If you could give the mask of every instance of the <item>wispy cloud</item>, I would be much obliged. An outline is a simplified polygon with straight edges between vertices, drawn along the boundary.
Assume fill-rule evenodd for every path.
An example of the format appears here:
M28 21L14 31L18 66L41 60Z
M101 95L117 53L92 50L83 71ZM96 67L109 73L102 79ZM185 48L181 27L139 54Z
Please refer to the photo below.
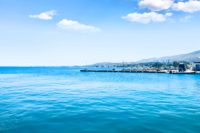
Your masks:
M142 0L138 3L139 7L144 8L145 8L149 9L153 11L157 11L169 9L172 5L173 4L173 0Z
M200 1L198 0L190 0L186 2L180 2L173 4L173 7L171 7L175 10L186 12L192 13L195 12L200 11Z
M191 15L187 15L185 16L179 20L182 22L187 22L193 17Z
M126 16L122 17L124 19L128 21L141 23L146 24L150 23L151 22L162 22L166 21L166 18L172 16L172 13L161 14L156 12L147 12L145 13L131 13Z
M55 10L52 10L44 12L37 14L33 15L29 15L30 18L32 18L44 20L49 20L54 19L52 18L56 15L56 11Z
M64 29L74 30L78 31L93 32L97 32L101 31L100 29L94 26L89 25L80 23L80 22L72 20L64 19L59 22L57 24L58 27Z

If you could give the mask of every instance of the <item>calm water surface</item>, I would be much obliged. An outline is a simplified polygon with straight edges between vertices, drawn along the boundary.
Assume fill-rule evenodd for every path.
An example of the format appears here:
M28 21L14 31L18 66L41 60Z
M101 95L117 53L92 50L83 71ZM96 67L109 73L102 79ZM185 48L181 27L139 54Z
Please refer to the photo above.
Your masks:
M27 68L7 67L0 67L0 133L200 133L200 75L180 75L156 74L112 73L83 73L79 72L79 68L71 67L31 67Z

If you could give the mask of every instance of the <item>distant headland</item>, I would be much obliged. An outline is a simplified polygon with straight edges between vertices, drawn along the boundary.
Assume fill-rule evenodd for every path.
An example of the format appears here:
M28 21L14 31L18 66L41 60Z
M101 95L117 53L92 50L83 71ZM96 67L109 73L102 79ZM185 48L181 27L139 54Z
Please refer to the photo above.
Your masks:
M86 66L86 68L80 71L83 72L129 72L136 73L134 72L158 73L165 73L184 74L191 74L200 73L200 50L198 51L192 52L190 53L172 56L168 56L159 58L155 58L145 59L139 61L133 62L113 63L106 62L102 63L97 63L92 65Z

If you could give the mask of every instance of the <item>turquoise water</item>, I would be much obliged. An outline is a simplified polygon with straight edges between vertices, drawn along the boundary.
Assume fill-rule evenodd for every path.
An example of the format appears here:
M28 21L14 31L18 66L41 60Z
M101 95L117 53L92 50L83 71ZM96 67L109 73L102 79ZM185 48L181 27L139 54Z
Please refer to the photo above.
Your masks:
M161 74L107 73L83 73L79 72L80 68L60 67L31 67L27 68L7 67L0 67L0 133L200 133L200 75L179 75Z

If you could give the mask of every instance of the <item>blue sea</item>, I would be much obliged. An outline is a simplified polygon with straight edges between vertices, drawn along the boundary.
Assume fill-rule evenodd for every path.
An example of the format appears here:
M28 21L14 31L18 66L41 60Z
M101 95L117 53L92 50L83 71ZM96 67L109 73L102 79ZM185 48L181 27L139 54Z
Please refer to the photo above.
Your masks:
M128 73L83 73L78 70L83 68L75 67L0 67L0 133L200 133L200 75L178 75L162 74Z

